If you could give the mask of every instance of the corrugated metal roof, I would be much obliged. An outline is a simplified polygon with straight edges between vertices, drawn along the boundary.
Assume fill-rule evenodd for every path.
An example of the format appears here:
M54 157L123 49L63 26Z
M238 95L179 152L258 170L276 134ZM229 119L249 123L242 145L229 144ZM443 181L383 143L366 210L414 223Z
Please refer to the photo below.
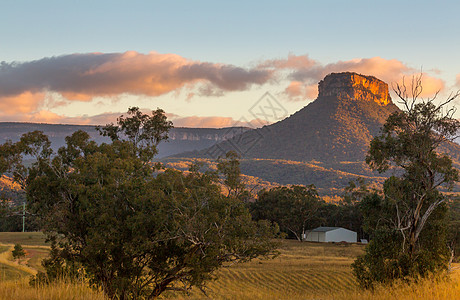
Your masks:
M325 232L334 230L342 228L340 227L320 227L313 229L312 232Z

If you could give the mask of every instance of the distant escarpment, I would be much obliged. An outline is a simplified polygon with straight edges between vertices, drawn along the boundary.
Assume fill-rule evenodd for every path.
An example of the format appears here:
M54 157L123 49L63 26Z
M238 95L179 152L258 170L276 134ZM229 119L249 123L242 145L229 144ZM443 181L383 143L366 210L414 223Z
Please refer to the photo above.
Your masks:
M218 142L220 142L250 130L250 128L244 127L212 128L188 128L178 127L170 130L169 134L169 138L167 142L162 142L159 146L159 152L158 157L162 157L172 155L186 151L200 150L211 146ZM7 122L0 122L0 144L10 139L14 142L18 141L23 134L32 131L38 130L44 132L49 138L52 144L53 151L56 151L65 144L65 137L70 135L77 130L81 130L85 131L90 135L91 139L98 143L109 142L109 138L101 136L96 130L95 126L87 125L75 125L55 124L33 123Z

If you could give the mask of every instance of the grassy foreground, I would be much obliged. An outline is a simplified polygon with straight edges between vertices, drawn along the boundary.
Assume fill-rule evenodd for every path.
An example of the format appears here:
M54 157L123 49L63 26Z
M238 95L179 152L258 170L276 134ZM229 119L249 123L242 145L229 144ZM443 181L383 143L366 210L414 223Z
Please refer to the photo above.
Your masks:
M423 299L460 299L460 270L456 270L449 279L437 280L424 280L411 284L399 284L392 288L385 287L379 288L373 293L359 290L351 273L350 264L364 250L362 245L336 244L303 243L292 241L282 241L279 251L280 255L272 260L255 260L249 263L233 265L218 271L218 278L209 284L207 296L194 289L190 295L171 293L162 296L167 299L276 299L343 299L348 300L369 299ZM83 282L61 282L50 286L32 287L28 286L28 277L39 269L41 259L47 255L48 250L44 245L43 235L36 233L0 233L0 299L16 299L20 300L31 299L106 299L101 292L92 290ZM28 253L27 259L20 264L12 260L11 253L13 243L22 242L24 248Z
M83 282L72 283L62 282L48 286L36 287L36 288L29 286L27 277L20 280L0 282L0 300L9 300L13 299L18 300L72 300L80 299L89 300L108 300L103 294L102 292L95 291L91 289Z
M351 273L350 265L363 250L363 246L359 245L343 244L303 243L286 239L279 249L280 255L273 260L255 260L251 262L232 266L219 271L217 280L209 284L208 296L213 299L304 299L310 297L317 298L321 295L326 295L341 291L352 291L355 287L355 281ZM191 296L180 296L179 299L201 299L206 297L199 291L192 291ZM170 296L177 298L177 293Z

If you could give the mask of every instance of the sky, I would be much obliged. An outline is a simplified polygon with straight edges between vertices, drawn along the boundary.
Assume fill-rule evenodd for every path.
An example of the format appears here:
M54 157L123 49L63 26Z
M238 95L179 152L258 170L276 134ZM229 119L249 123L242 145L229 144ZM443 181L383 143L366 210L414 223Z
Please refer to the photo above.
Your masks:
M327 73L349 71L375 76L391 85L418 73L423 72L424 97L430 97L439 89L441 98L460 88L460 28L458 21L459 1L159 1L41 1L1 0L0 8L3 13L0 19L0 121L11 121L76 124L104 124L113 122L130 107L136 106L147 112L159 108L163 109L176 126L195 127L259 126L294 113L315 99L317 95L317 84ZM252 110L268 92L285 113L258 121Z

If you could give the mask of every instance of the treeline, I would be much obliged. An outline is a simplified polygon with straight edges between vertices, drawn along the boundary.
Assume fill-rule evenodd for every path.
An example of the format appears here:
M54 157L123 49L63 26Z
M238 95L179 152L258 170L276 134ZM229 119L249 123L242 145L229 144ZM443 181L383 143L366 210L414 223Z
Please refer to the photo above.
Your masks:
M276 187L269 190L263 190L259 192L258 197L254 202L248 204L251 212L256 220L267 220L277 223L282 231L286 233L288 237L301 241L303 236L309 231L319 226L338 227L343 227L357 232L360 239L368 238L368 234L362 230L362 215L360 207L360 201L364 196L372 194L365 184L364 180L360 179L357 184L352 181L345 190L342 201L335 203L328 203L321 199L316 189L313 185L307 186L290 186Z
M288 186L276 187L269 190L263 190L258 193L258 198L248 204L254 220L268 220L279 225L281 231L285 233L287 237L301 241L303 235L310 230L320 226L335 227L342 227L357 232L359 239L369 240L373 238L373 234L378 228L379 221L383 220L382 215L390 210L381 206L384 199L382 191L369 188L364 179L361 178L355 181L351 181L344 189L342 200L336 203L329 203L321 199L313 185L307 186ZM447 229L447 242L453 259L457 261L460 250L460 196L452 196L443 209L449 212L441 221Z

